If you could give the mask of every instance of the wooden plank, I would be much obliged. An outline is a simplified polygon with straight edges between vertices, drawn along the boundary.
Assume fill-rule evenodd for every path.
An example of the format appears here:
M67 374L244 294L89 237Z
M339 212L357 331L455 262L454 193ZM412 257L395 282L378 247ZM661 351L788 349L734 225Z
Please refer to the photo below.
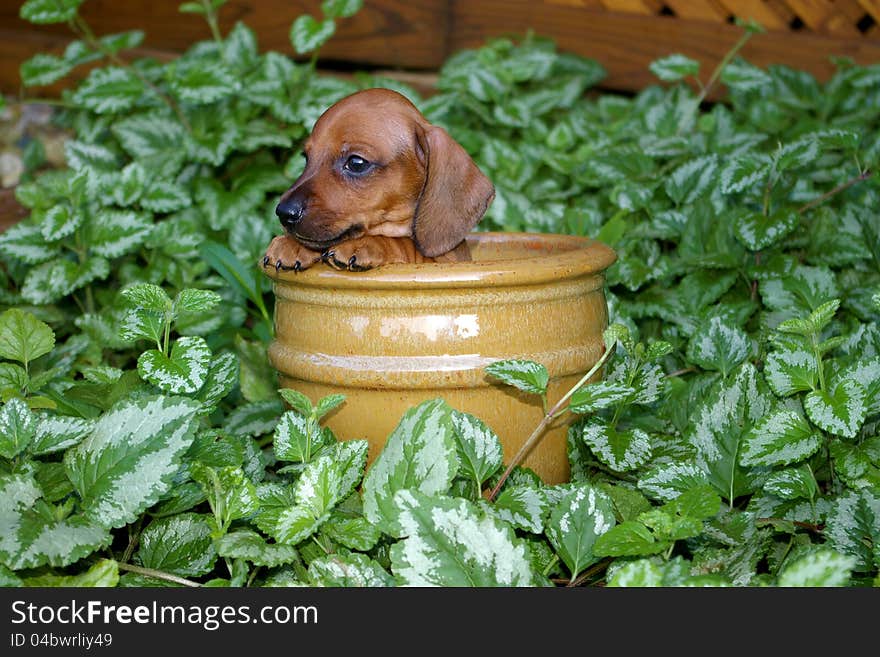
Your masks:
M680 19L697 20L715 22L726 22L729 12L715 0L666 0L666 3Z
M674 52L680 52L701 62L704 80L741 36L742 29L728 24L660 19L629 14L563 7L548 11L546 5L528 0L484 0L480 3L454 2L451 49L479 47L488 37L524 33L524 26L529 26L538 34L552 36L560 49L595 58L608 69L609 74L602 84L604 88L620 90L639 90L658 81L647 68L651 61ZM857 63L865 65L880 62L880 42L863 39L836 39L803 31L792 35L777 32L753 36L742 52L743 56L757 65L784 63L810 72L826 81L835 70L829 59L831 54L851 57Z
M878 23L880 23L880 0L858 0L859 5Z
M367 0L363 9L351 18L338 20L336 33L320 51L321 59L389 67L433 69L442 65L446 51L448 0L421 0L417 3L406 0ZM144 46L158 50L183 51L195 42L211 37L207 23L199 16L178 13L179 0L90 0L82 5L81 12L98 35L133 29L143 29L147 32ZM290 26L295 18L305 12L320 17L320 0L230 0L220 11L221 30L225 33L240 19L259 34L260 47L294 55L289 39ZM21 0L0 0L0 26L11 31L29 30L69 38L70 32L66 25L32 25L17 17Z
M861 35L855 25L843 11L843 6L851 4L847 2L833 3L829 0L787 0L788 4L799 18L812 30L818 32L827 32L834 35L860 37Z
M733 15L745 20L753 19L769 30L787 30L789 26L789 20L780 12L780 8L764 0L718 0Z
M616 11L628 13L633 13L645 15L657 15L662 7L662 3L658 0L601 0L601 4L610 11Z

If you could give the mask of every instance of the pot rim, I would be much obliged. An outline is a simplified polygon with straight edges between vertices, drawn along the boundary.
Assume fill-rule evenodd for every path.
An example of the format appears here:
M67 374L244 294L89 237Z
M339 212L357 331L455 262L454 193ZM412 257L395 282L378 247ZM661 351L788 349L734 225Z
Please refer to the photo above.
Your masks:
M545 233L505 232L474 232L467 236L468 245L477 250L480 245L504 246L510 244L526 254L503 259L460 262L410 264L390 264L362 272L341 271L319 264L301 272L261 269L277 285L293 284L321 288L396 288L421 289L523 285L534 285L554 280L578 278L584 276L599 275L617 260L617 255L609 246L590 237Z

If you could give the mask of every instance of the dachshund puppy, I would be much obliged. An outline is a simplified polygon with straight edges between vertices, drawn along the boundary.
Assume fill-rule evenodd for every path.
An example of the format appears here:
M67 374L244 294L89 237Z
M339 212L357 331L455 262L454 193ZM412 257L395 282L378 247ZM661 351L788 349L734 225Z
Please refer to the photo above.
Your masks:
M414 263L470 259L464 237L480 221L496 191L463 148L441 127L430 124L412 103L401 94L382 88L362 90L338 101L320 116L304 146L306 167L293 186L282 195L275 211L286 233L271 240L262 265L280 270L300 271L322 261L338 269L361 271L389 263Z

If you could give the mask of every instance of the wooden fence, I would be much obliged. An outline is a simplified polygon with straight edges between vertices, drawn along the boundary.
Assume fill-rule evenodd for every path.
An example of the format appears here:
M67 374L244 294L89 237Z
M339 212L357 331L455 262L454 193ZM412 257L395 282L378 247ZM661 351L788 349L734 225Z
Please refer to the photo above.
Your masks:
M363 9L351 19L341 19L337 33L320 52L323 63L342 62L354 67L435 72L451 54L462 48L479 46L489 37L533 32L555 39L560 48L598 59L610 72L603 85L607 89L636 90L654 81L646 66L652 59L679 51L702 62L704 71L712 69L742 33L733 23L735 17L760 21L769 31L751 40L742 54L757 65L784 63L809 71L824 80L833 70L830 55L846 56L862 64L880 62L880 0L418 0L365 0ZM178 13L179 0L87 0L81 11L98 34L140 28L148 34L142 51L166 57L209 35L206 23L198 17ZM65 25L32 26L17 18L21 0L0 0L0 92L19 94L19 63L39 51L60 52L70 37ZM319 0L230 0L221 11L221 29L226 30L241 19L257 32L262 48L294 54L288 40L289 24L301 13L320 15Z

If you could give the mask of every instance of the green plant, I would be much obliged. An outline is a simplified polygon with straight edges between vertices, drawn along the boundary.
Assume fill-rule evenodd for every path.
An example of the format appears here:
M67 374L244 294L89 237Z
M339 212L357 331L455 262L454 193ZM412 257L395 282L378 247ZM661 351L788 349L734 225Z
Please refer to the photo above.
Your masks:
M538 441L547 422L567 420L571 482L549 486L514 459L505 465L499 439L485 423L434 398L407 412L369 469L365 440L339 440L322 422L344 399L337 395L316 401L278 387L264 352L272 334L270 293L255 264L276 229L271 205L302 165L297 146L324 107L356 88L392 82L361 76L356 83L319 75L313 60L297 65L278 52L259 53L253 33L241 23L222 36L214 0L181 6L206 18L214 36L167 63L122 58L143 36L138 32L97 38L79 16L77 0L27 0L21 15L40 22L67 22L81 37L60 57L38 55L21 68L25 86L53 83L81 64L101 60L80 85L59 98L59 120L71 130L66 170L33 171L15 193L32 214L0 236L0 401L0 581L7 585L357 586L414 585L868 585L877 582L880 533L880 234L877 181L870 174L880 152L878 69L841 62L825 85L790 67L759 69L731 54L695 91L680 80L700 78L697 62L676 54L651 66L667 86L652 86L634 97L583 93L604 75L598 63L558 52L544 39L498 40L452 57L441 72L438 94L425 101L403 88L433 120L446 126L475 157L499 190L483 227L585 233L612 244L620 256L607 281L612 322L602 359L561 400L547 399L547 369L524 361L495 363L486 373L543 399L546 421L522 431ZM291 35L298 54L315 49L333 33L327 23L357 11L357 2L326 2L323 21L298 18ZM728 85L728 101L706 107L707 92L717 83ZM585 384L601 368L605 378Z

